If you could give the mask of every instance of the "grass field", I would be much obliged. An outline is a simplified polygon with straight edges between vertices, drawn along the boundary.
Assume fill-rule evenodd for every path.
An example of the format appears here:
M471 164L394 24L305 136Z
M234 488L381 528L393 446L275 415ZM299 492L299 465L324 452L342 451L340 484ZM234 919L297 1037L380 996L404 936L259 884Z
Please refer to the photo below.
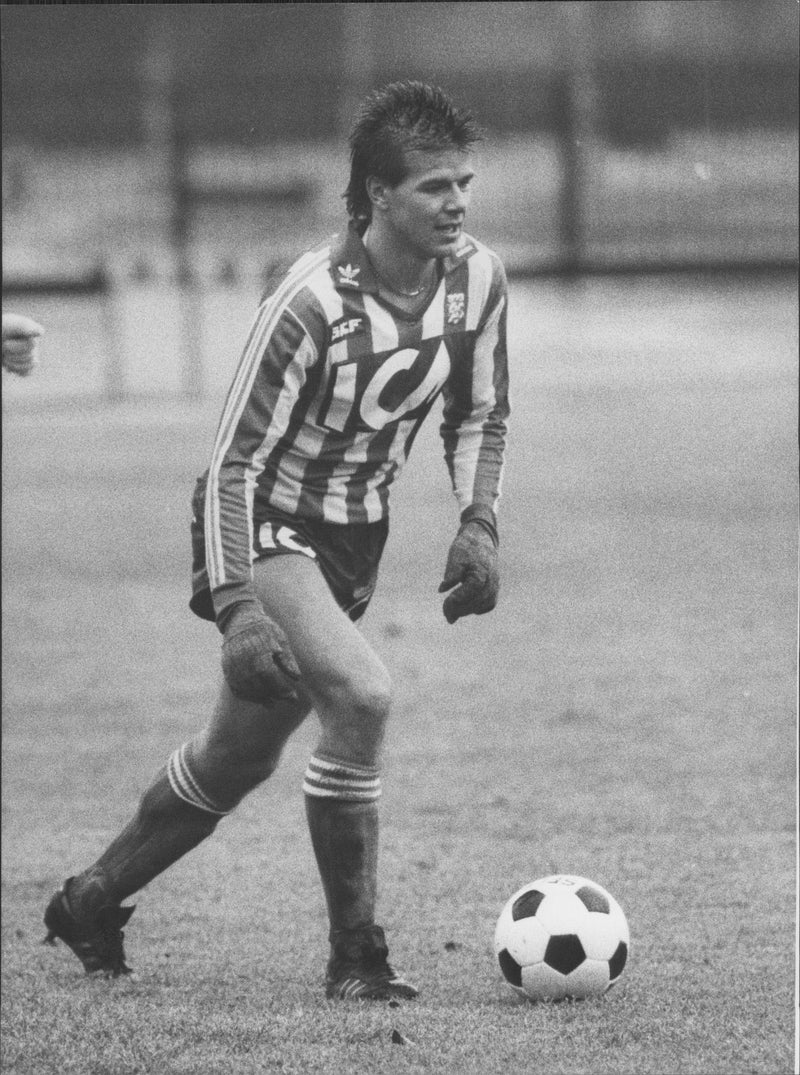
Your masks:
M333 1005L322 996L326 922L304 820L300 780L316 731L311 723L290 743L280 771L201 847L140 893L125 942L137 981L89 981L67 949L41 947L43 906L59 880L92 860L126 820L154 770L207 716L218 678L218 634L188 613L188 502L194 478L207 461L218 401L197 408L168 403L25 408L7 405L3 429L3 1071L9 1075L175 1073L459 1073L785 1073L794 1067L796 622L797 612L796 290L793 283L688 279L513 286L511 334L514 417L502 513L503 593L496 614L447 626L436 591L456 519L431 419L398 488L382 582L364 627L395 676L396 698L384 779L381 913L396 962L424 990L418 1003L398 1007ZM610 889L628 913L633 949L621 983L600 1001L548 1006L520 1003L501 979L490 949L494 922L509 894L525 882L552 871L580 872Z

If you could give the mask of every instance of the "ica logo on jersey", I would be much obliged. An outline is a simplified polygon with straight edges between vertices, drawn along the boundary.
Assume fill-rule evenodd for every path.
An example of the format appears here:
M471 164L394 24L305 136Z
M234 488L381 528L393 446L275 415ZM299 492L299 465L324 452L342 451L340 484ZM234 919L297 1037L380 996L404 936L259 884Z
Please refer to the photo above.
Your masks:
M436 339L423 342L420 348L405 348L386 354L342 363L332 367L329 381L318 419L320 425L336 431L357 428L377 431L392 423L408 417L415 411L431 403L446 381L450 370L450 358L444 342Z

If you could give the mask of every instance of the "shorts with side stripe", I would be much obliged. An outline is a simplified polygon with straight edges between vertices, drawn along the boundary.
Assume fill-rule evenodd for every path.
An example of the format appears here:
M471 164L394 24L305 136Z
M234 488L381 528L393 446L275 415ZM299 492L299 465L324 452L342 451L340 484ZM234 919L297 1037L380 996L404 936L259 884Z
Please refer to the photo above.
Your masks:
M320 520L303 520L272 510L268 519L262 522L255 534L254 560L283 555L304 555L316 561L336 601L353 621L358 621L365 612L376 586L380 561L388 534L388 518L373 523L335 524ZM215 616L207 571L204 529L205 490L207 474L203 474L196 484L192 504L191 542L192 546L192 595L189 602L190 608L199 617L214 622Z

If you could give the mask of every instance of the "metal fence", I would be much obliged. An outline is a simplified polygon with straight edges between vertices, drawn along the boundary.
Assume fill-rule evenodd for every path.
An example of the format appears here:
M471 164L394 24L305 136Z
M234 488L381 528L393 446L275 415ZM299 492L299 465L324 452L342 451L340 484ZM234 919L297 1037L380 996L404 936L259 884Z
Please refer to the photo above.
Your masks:
M598 1L592 3L512 4L6 5L1 9L3 64L3 302L26 306L92 309L106 348L103 368L93 378L94 392L111 399L148 389L202 397L210 379L197 370L214 369L213 303L251 300L274 267L341 227L348 166L345 132L363 91L394 77L418 77L440 82L475 112L486 130L467 228L500 253L511 275L796 268L798 261L797 7L768 0L700 0L694 3ZM172 372L165 380L133 325L149 305L168 317Z

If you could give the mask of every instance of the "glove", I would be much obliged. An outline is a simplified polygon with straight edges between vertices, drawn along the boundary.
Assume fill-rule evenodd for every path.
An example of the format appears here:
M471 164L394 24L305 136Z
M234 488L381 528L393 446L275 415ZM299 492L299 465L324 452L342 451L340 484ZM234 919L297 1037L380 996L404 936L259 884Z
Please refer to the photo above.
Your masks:
M300 672L283 633L277 625L267 617L258 605L249 602L234 605L226 614L222 627L224 634L222 650L222 670L231 691L242 699L261 703L297 697L291 683L300 679Z
M440 593L456 588L443 602L443 611L448 623L453 624L462 616L471 614L480 615L492 610L496 605L499 589L499 576L497 546L493 534L480 521L467 521L460 528L450 548L443 580L439 587Z
M2 366L11 372L23 377L28 375L38 363L38 339L44 332L42 326L25 315L13 314L2 314Z

